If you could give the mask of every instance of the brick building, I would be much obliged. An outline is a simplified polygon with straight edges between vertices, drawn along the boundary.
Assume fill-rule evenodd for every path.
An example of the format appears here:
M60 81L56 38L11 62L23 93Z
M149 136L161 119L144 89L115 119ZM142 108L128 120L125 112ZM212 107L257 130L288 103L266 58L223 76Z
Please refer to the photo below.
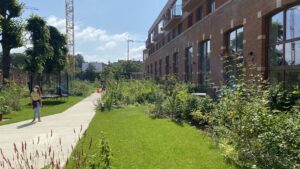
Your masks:
M256 73L262 72L266 79L273 81L283 81L293 84L300 85L300 0L169 0L150 29L144 53L144 60L145 72L148 76L159 79L166 75L175 75L180 79L184 81L190 81L204 86L208 78L216 87L229 78L224 61L225 56L232 56L229 63L234 68L238 64L236 59L232 58L238 54L240 57L239 61L244 64L246 73L249 74L251 65L255 65Z

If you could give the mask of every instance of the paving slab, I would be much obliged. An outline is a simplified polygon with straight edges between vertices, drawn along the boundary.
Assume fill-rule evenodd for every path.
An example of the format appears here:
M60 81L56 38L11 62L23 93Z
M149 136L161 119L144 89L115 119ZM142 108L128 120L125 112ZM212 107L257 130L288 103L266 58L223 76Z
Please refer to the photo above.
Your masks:
M42 122L35 122L33 123L29 120L8 125L0 126L0 168L9 168L5 160L9 161L14 168L22 168L22 158L28 159L29 161L28 165L33 168L41 168L52 161L60 166L64 166L72 151L72 147L75 147L79 139L87 128L95 114L96 101L101 98L100 94L95 93L63 112L52 116L42 117Z

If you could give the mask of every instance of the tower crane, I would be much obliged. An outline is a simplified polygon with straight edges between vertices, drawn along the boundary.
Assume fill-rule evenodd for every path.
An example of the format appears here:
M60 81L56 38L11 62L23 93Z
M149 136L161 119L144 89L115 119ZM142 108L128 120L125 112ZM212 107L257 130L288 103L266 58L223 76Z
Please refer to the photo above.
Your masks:
M75 28L74 13L74 0L65 0L66 10L66 36L68 49L69 53L68 54L68 58L72 74L73 73L75 72L75 31L74 26Z
M128 39L127 42L127 58L128 62L130 58L130 43L145 43L145 41L134 40Z

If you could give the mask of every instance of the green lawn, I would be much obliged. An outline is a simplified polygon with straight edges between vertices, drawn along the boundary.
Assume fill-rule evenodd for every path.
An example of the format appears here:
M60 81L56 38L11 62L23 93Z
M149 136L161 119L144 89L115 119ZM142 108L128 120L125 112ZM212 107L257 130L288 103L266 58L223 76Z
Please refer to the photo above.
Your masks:
M41 116L47 116L55 114L60 113L72 106L82 100L85 97L81 97L69 96L70 97L64 99L55 101L56 100L47 100L43 101L43 105L42 109ZM22 110L13 112L14 113L4 115L4 118L9 118L9 120L0 122L0 126L3 125L9 124L26 120L32 119L33 117L33 110L31 105L30 98L26 98L21 100L22 108Z
M94 154L95 150L87 151L91 135L93 140L98 140L101 132L104 132L106 137L109 142L113 156L112 162L112 166L117 169L223 169L236 168L224 162L224 159L219 151L212 143L211 139L205 134L188 125L179 125L167 119L151 119L145 113L146 107L129 107L122 109L114 110L110 112L98 113L97 114L91 123L87 131L87 136L83 138L76 148L79 151L82 147L89 153ZM66 168L73 169L74 167L74 161L71 161ZM98 145L93 145L94 147Z

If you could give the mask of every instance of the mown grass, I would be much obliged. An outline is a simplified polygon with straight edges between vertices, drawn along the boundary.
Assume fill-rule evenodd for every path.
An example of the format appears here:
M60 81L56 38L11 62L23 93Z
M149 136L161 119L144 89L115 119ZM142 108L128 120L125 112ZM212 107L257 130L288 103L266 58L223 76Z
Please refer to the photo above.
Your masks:
M52 115L63 112L64 111L74 105L86 97L82 97L70 96L68 98L55 100L44 100L43 102L43 106L41 112L41 116L47 116ZM33 117L33 110L31 104L30 98L29 97L21 100L22 110L18 111L15 111L10 114L5 114L4 117L5 118L9 120L2 121L0 122L0 126L3 125L14 123L26 120L32 119Z
M112 160L112 166L117 169L230 169L236 168L231 165L226 163L223 157L219 151L214 145L209 137L205 134L186 124L179 125L167 119L151 119L145 114L146 106L142 106L140 107L129 107L121 109L117 109L110 112L98 112L88 128L86 136L79 143L76 148L80 153L82 149L89 154L94 154L98 144L98 141L94 141L100 139L101 132L104 132L106 137L110 144L113 157ZM66 169L71 169L75 168L76 161L72 157ZM91 150L88 149L91 138L94 140L93 145Z

